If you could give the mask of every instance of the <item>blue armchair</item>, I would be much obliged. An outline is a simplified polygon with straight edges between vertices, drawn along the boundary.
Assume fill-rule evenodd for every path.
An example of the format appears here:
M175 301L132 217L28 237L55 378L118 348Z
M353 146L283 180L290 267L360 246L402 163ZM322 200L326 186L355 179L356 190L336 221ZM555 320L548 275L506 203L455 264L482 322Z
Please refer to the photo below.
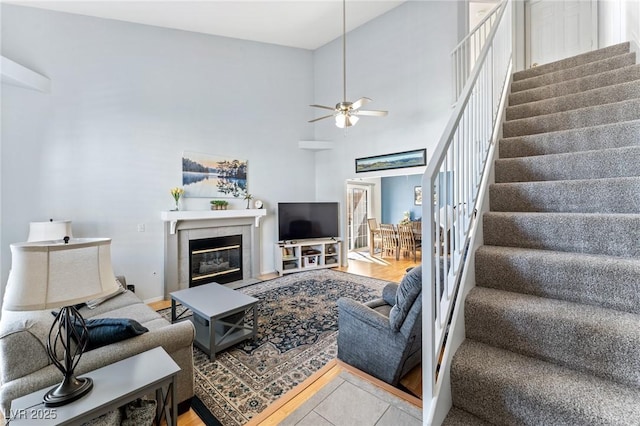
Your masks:
M391 283L385 287L381 298L363 304L347 298L341 298L337 301L339 314L338 358L346 363L355 367L396 387L401 378L421 361L422 319L422 302L421 298L422 280L421 265L407 273L399 285Z

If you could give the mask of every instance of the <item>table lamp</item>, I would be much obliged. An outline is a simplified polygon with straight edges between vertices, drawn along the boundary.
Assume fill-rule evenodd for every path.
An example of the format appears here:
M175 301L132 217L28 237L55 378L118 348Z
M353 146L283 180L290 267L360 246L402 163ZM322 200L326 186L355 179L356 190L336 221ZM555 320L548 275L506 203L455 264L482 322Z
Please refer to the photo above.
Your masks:
M26 240L29 242L57 240L61 240L66 236L72 238L71 220L63 220L55 221L51 218L49 221L37 222L30 222L28 239Z
M61 372L64 378L59 385L49 390L42 398L46 407L62 406L80 398L90 391L94 383L89 377L75 378L74 371L88 342L88 333L84 319L74 305L112 293L118 288L111 264L110 245L112 239L102 238L94 238L70 239L66 236L64 240L33 242L11 244L12 264L2 307L6 310L23 311L54 309L60 308L51 327L47 343L47 352L52 362ZM55 353L63 353L63 358L59 360Z

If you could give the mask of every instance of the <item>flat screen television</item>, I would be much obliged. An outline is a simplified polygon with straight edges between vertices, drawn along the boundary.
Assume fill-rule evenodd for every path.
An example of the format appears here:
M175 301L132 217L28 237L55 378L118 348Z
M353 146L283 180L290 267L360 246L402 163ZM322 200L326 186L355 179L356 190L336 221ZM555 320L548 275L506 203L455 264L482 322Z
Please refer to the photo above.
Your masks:
M279 241L290 241L307 239L339 237L339 204L335 202L282 202L278 204L278 211Z

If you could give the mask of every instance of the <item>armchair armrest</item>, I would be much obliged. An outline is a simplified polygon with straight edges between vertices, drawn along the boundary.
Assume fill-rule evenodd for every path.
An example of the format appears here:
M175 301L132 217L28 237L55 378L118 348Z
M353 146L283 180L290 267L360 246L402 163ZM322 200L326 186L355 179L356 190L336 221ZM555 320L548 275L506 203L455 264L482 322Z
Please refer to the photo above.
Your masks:
M377 312L364 304L357 302L351 299L342 297L337 302L340 317L341 316L348 315L376 329L383 330L389 330L389 323L388 318Z

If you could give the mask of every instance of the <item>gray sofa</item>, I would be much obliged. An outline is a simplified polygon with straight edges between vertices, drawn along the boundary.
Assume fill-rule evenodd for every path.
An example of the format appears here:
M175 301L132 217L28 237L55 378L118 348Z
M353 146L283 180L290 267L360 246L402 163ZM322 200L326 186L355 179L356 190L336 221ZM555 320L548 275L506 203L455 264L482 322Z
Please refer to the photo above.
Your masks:
M341 298L337 301L339 314L338 359L394 386L398 385L401 378L421 361L422 329L422 302L421 298L422 278L422 268L418 266L407 273L399 285L390 282L383 290L382 297L363 304L348 298Z
M194 328L190 320L172 324L144 303L132 292L126 291L104 302L92 310L85 307L79 309L84 318L123 318L134 319L147 328L148 332L135 337L95 349L84 353L75 371L79 375L156 347L162 346L180 367L177 382L178 401L183 406L188 405L194 394L192 344L195 334ZM45 349L50 327L54 319L50 310L22 312L3 311L0 320L0 408L4 414L8 414L11 401L40 389L50 387L61 382L63 376L50 361ZM127 288L123 278L119 277L122 284Z

